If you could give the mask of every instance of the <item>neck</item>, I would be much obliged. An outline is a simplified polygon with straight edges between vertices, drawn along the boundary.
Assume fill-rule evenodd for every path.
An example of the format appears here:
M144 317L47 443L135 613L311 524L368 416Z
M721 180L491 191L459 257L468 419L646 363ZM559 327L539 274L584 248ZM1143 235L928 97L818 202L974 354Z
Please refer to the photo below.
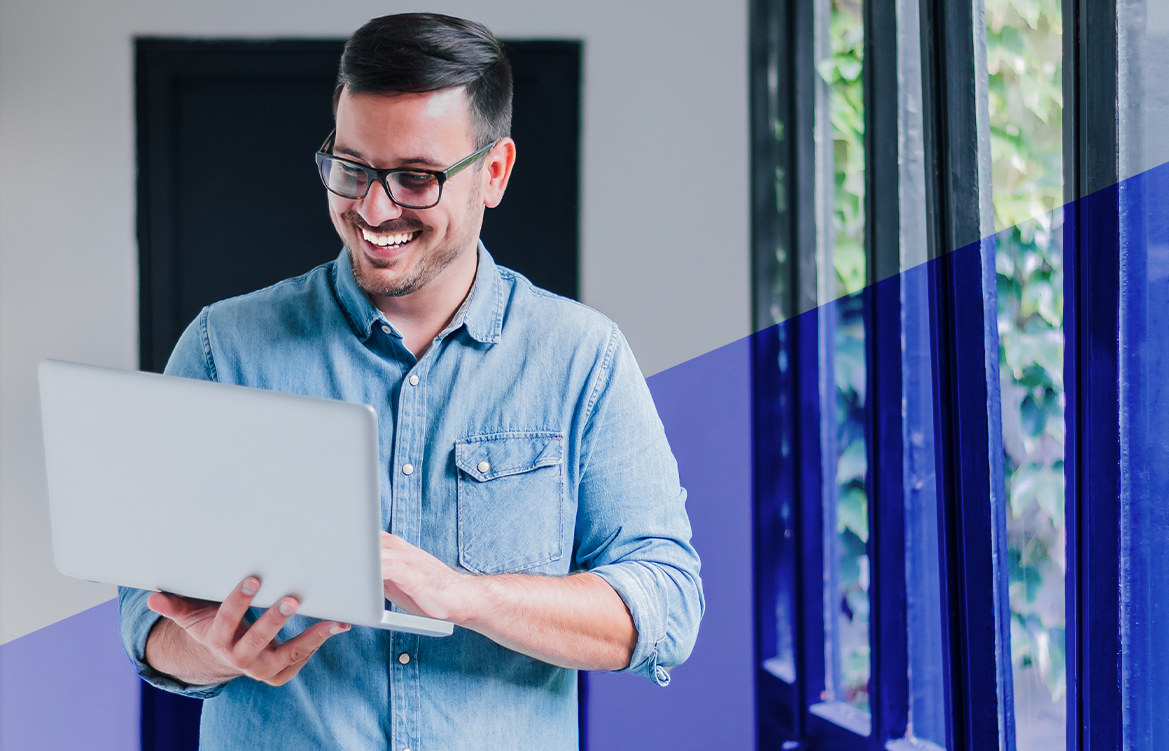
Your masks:
M449 324L474 285L478 264L477 246L469 252L464 252L425 287L409 294L396 297L366 295L402 335L404 344L417 358L421 358L434 340Z

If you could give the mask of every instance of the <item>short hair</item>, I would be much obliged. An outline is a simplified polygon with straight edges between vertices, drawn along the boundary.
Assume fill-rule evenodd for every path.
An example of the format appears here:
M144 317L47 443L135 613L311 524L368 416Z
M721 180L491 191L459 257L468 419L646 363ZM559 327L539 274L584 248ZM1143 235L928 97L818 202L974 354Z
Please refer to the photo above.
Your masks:
M422 93L457 87L465 87L477 146L481 147L510 135L512 104L512 73L502 45L486 27L476 22L435 13L406 13L375 18L359 28L346 43L341 58L333 100L334 116L342 92L383 94L398 93Z

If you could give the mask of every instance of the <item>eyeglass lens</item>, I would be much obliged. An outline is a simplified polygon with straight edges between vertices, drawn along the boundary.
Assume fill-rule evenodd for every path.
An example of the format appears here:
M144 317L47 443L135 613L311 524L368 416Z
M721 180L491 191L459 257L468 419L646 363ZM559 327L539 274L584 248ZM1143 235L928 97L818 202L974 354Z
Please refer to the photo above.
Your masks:
M427 208L436 204L439 200L441 187L438 179L432 173L403 171L390 173L385 178L392 199L401 205L414 208ZM327 188L340 196L351 199L360 199L366 195L370 187L371 174L343 161L326 157L321 159L320 166L321 176Z

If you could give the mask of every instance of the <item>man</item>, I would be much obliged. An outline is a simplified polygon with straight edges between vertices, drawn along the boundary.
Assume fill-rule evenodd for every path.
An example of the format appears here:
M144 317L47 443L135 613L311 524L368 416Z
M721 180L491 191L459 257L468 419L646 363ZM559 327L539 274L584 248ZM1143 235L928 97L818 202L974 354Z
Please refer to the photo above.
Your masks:
M374 19L345 45L335 98L336 129L317 156L335 228L346 246L338 259L298 278L206 308L184 333L166 369L171 374L367 403L377 408L381 443L383 575L387 600L407 612L454 621L454 636L437 639L302 618L290 596L263 614L248 607L262 583L249 577L220 604L122 589L122 640L144 678L157 686L206 699L201 720L202 748L568 749L577 747L576 670L629 670L663 685L693 646L704 601L677 471L645 383L617 326L593 310L543 291L493 261L477 239L485 209L501 201L517 154L510 130L511 72L498 42L479 24L438 15L410 14Z

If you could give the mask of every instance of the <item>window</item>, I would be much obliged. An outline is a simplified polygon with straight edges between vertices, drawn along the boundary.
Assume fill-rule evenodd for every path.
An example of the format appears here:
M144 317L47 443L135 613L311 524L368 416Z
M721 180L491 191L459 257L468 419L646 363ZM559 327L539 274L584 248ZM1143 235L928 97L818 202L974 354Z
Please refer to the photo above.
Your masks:
M995 237L995 259L1004 483L1008 500L1006 518L1010 614L1010 634L1016 741L1018 751L1063 751L1066 747L1064 447L1063 307L1062 28L1060 3L1055 0L1023 3L1013 0L986 0L988 100Z
M1169 415L1169 219L1169 150L1152 134L1169 113L1169 67L1158 52L1169 42L1169 1L1127 0L1114 5L1036 0L977 0L967 5L928 0L877 7L873 2L756 0L752 5L753 240L756 334L752 340L759 748L1137 749L1169 743L1169 717L1154 708L1165 687L1165 545L1169 529L1169 454L1157 428Z

